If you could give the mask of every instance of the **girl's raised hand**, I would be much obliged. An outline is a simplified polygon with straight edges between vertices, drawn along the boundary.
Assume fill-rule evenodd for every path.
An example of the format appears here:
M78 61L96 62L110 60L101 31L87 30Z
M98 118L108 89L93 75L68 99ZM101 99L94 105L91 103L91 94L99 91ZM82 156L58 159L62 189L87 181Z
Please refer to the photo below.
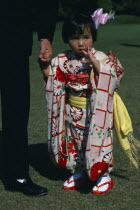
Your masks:
M95 59L92 53L91 48L88 47L87 51L83 50L82 51L82 52L84 55L85 60L82 60L81 62L88 65L92 68L94 68L95 72L96 70L98 74L100 71L100 65L99 61Z
M84 55L85 60L83 60L80 62L90 65L92 67L95 61L95 59L92 54L91 50L92 49L88 47L87 51L83 50L82 51L82 52Z

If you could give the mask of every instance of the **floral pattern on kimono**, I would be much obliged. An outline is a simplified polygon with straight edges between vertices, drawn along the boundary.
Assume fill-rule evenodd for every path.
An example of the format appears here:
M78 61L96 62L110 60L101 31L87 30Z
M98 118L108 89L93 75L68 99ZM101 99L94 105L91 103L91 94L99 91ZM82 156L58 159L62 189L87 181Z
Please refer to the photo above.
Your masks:
M112 163L112 149L113 137L112 133L113 115L113 95L114 91L118 86L119 81L116 74L116 70L114 65L110 60L108 56L102 52L96 51L93 47L92 51L93 55L100 63L100 71L99 76L85 64L83 64L76 59L76 55L70 50L60 54L55 58L52 61L50 73L46 87L46 93L48 112L48 145L49 151L55 162L64 167L74 172L79 165L86 169L91 179L95 180L100 176L108 171L109 167ZM87 108L81 108L69 105L69 94L79 97L84 97L89 98L89 102Z

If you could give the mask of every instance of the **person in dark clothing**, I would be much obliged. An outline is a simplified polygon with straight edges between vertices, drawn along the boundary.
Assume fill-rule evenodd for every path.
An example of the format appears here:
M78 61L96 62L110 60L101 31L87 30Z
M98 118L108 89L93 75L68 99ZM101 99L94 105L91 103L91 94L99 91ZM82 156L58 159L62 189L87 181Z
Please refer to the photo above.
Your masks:
M52 54L52 48L51 46L53 39L55 29L58 6L58 0L41 0L37 2L29 0L5 0L2 4L0 11L0 48L1 46L0 55L0 87L1 97L2 119L2 138L1 142L3 151L3 169L2 180L5 186L5 189L15 191L19 191L27 195L33 195L35 196L47 194L47 189L39 186L33 183L29 175L28 143L28 135L27 131L30 103L29 58L31 54L32 48L32 5L36 8L35 10L37 15L38 25L38 38L40 42L40 52L39 56L40 62L48 63L50 61Z

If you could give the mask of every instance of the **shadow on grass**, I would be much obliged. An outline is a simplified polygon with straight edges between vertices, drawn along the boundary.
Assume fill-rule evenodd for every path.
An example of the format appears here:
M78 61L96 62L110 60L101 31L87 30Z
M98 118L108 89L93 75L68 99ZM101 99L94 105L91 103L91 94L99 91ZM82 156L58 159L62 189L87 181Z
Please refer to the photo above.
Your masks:
M97 183L90 180L87 178L86 183L86 184L78 188L77 191L78 191L83 194L87 194L90 193L93 187L93 186Z
M140 47L140 45L132 44L122 43L119 45L130 47Z
M48 150L47 144L43 144L43 143L41 144L34 144L29 146L29 153L30 165L41 175L51 180L60 180L65 181L69 176L70 178L71 174L68 170L55 166L52 162L49 155ZM80 193L86 194L90 192L91 192L92 189L95 183L94 183L87 178L86 184L82 186L77 189ZM124 173L127 174L127 170L119 169L115 169L111 174L112 176L117 177L121 179L129 180L130 179L126 176L122 174Z
M51 180L61 180L65 181L71 174L68 170L61 168L58 167L53 164L51 159L50 158L48 151L48 146L49 145L41 143L43 144L37 144L29 145L29 158L30 164L38 173L47 178Z
M123 173L127 174L128 173L127 170L119 169L117 169L112 172L111 173L112 176L119 178L124 179L129 181L130 180L127 176L123 175Z
M88 179L87 178L86 185L78 188L77 191L81 192L82 193L86 194L90 192L91 192L92 189L95 184L96 186L96 181L94 182ZM126 176L121 174L123 173L127 173L127 170L118 169L116 170L112 172L111 172L110 176L111 175L118 178L127 180L127 181L131 180Z
M62 168L60 168L54 165L51 160L48 152L48 148L47 144L32 144L34 145L29 145L29 155L30 165L41 175L51 180L60 180L64 181L69 178L72 174L67 170ZM86 194L90 192L93 186L93 182L91 182L87 177L86 185L84 185L78 188L77 191L79 191L81 193Z

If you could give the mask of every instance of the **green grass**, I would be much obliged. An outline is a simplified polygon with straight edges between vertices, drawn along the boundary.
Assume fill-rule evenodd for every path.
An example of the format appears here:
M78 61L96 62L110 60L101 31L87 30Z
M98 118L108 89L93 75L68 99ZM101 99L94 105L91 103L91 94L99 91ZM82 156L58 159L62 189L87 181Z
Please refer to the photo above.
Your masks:
M116 16L115 14L115 19L111 19L111 20L106 23L108 24L114 24L112 25L117 24L133 24L138 23L136 24L140 23L140 16L126 15L127 14L123 15L118 15Z
M35 32L34 39L33 53L30 60L31 92L31 108L29 126L29 150L31 166L30 173L33 181L43 186L47 186L49 191L48 196L35 198L30 198L19 193L6 192L1 182L0 183L0 210L23 210L21 209L30 210L44 210L49 209L53 210L58 209L67 210L74 209L109 210L113 209L118 210L122 209L127 210L136 210L140 209L139 195L140 191L140 169L137 170L131 167L128 160L120 147L116 138L114 136L114 153L115 167L112 176L115 181L115 186L108 194L96 196L90 193L91 188L90 183L82 190L78 191L72 191L68 192L61 189L61 186L66 177L66 172L55 168L50 161L47 152L46 144L47 140L47 116L45 94L43 80L37 62L38 48L37 36ZM120 87L119 92L129 112L133 122L134 133L136 138L140 139L139 133L140 129L140 81L140 57L140 40L139 36L140 32L140 24L127 24L117 25L119 24L111 25L112 24L100 27L97 41L95 44L95 48L102 51L107 52L111 50L117 55L125 69L125 74ZM61 34L61 23L58 23L56 31L53 46L54 56L69 47L67 45L62 43Z

